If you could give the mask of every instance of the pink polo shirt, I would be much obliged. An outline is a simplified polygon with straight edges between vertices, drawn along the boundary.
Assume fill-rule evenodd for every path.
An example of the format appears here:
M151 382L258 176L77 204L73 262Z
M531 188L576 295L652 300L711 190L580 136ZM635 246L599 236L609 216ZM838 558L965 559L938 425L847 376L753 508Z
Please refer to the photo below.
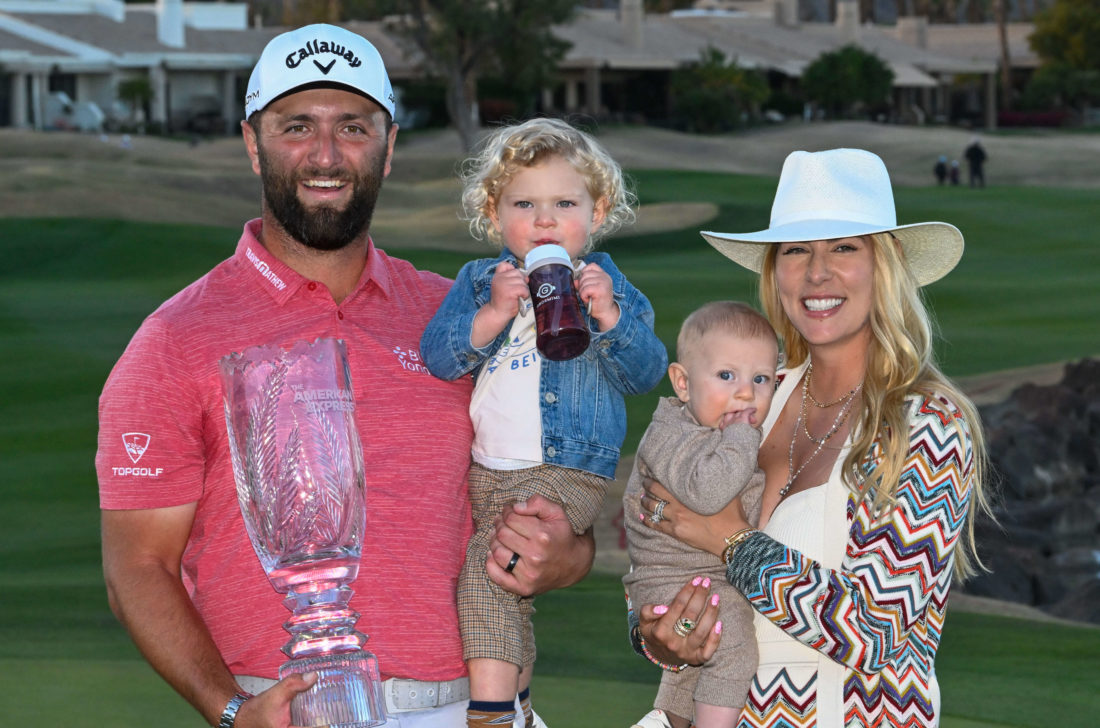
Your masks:
M362 614L357 627L370 637L366 647L378 657L383 678L451 679L464 674L454 592L472 525L466 490L472 432L468 414L470 378L447 383L434 377L420 364L418 339L451 284L449 280L369 247L367 264L356 290L338 306L323 285L305 279L268 253L257 239L261 222L255 219L247 224L234 255L169 300L145 320L108 378L100 402L100 429L96 461L102 509L149 509L197 502L197 513L182 561L184 583L232 672L273 678L286 656L279 650L289 637L281 626L290 613L267 579L247 537L239 510L228 447L218 363L222 356L257 344L287 344L328 336L346 340L366 470L367 519L361 566L350 605Z

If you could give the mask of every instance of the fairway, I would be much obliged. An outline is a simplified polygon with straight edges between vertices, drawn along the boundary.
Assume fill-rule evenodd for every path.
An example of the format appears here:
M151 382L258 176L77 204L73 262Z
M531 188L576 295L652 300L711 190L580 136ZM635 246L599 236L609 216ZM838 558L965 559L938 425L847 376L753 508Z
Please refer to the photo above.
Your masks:
M202 720L147 667L107 609L100 568L95 470L96 401L104 380L140 321L160 303L233 251L240 228L63 219L1 219L0 242L7 264L0 272L0 337L5 355L0 362L0 461L4 464L6 530L0 542L0 582L6 586L0 621L0 667L6 679L0 709L5 724L33 726L201 726ZM926 291L942 328L941 359L949 376L964 376L1099 354L1100 260L1094 247L1095 191L994 187L979 191L927 187L897 189L899 223L944 219L962 228L968 248L958 270ZM1100 681L1100 631L949 612L938 667L947 727L1091 725L1100 706L1095 687ZM533 690L536 708L553 727L626 726L646 712L658 675L627 647L622 593L616 575L595 574L575 588L538 599L539 661ZM709 299L755 299L753 276L720 256L691 229L612 239L603 246L633 283L654 302L658 334L672 351L678 324L688 312ZM766 228L774 180L721 173L634 171L642 202L714 202L719 212L707 229L742 232ZM420 249L388 251L452 276L469 255ZM656 394L628 399L629 432L625 450L631 453L649 418ZM1055 723L1043 698L1059 695Z

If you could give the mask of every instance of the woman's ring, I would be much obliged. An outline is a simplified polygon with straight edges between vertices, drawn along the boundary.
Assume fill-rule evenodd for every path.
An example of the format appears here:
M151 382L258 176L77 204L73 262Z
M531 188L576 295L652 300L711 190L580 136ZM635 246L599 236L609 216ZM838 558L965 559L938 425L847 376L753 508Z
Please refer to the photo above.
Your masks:
M668 504L668 502L663 500L658 500L655 507L653 512L653 516L656 521L660 522L661 520L665 520L663 514L664 509Z
M520 556L517 552L513 552L512 556L504 570L511 574L518 563Z
M663 511L668 502L661 499L655 499L656 503L653 511L649 519L652 524L657 524L664 520L666 520L663 515Z
M673 632L686 639L692 631L696 628L696 624L692 620L682 617L674 623Z

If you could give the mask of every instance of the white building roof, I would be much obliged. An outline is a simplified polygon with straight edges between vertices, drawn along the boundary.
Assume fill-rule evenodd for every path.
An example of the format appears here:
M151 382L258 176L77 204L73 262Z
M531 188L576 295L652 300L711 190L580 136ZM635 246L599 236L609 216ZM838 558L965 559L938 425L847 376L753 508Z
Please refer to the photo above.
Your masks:
M642 17L638 42L631 42L631 31L614 10L581 9L573 22L553 28L556 35L572 44L561 65L565 71L592 68L650 70L674 69L697 61L706 47L715 47L745 67L777 71L796 78L819 55L857 39L860 46L879 55L895 72L895 86L933 87L939 74L990 73L996 70L999 51L995 26L927 26L927 49L901 42L893 28L867 25L855 29L820 23L804 23L794 28L781 26L768 17L742 12L651 14ZM168 67L241 69L251 66L268 40L282 28L246 28L243 3L182 4L184 47L172 47L159 42L154 5L126 5L118 0L0 0L0 63L34 65L71 72L97 65L129 66L162 62ZM419 75L420 57L381 23L353 21L344 25L375 42L395 80ZM1013 65L1033 66L1037 61L1026 40L1031 24L1009 24Z
M573 44L561 65L567 69L579 69L591 66L614 69L672 69L697 61L707 46L716 48L745 67L777 71L793 77L800 76L805 67L822 54L854 42L883 59L895 72L895 85L911 87L936 86L937 82L930 74L992 73L996 68L996 56L988 57L975 53L960 55L943 48L924 49L902 43L890 28L867 25L854 29L846 29L832 24L808 23L792 28L778 25L770 18L744 13L680 13L645 16L641 26L640 43L633 47L629 40L630 33L613 10L583 10L572 23L555 27L554 34Z

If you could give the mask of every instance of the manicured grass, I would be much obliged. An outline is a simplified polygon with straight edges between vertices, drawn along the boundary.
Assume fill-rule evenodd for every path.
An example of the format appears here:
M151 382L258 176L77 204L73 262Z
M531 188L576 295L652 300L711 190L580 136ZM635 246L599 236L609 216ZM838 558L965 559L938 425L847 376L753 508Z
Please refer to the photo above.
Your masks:
M7 689L0 698L0 713L13 725L85 727L146 725L151 714L163 728L199 727L201 720L138 656L109 615L95 617L95 600L87 589L74 603L70 584L56 584L49 589L35 589L36 595L47 600L36 609L5 613L5 622L19 622L23 627L4 635L5 653L0 659ZM1100 629L1071 627L974 614L950 613L936 667L942 691L943 728L1084 726L1092 723L1100 704L1095 688L1098 672L1095 655L1100 654ZM656 689L657 669L632 653L627 645L621 584L615 576L594 574L576 587L538 598L535 621L539 655L532 692L536 708L550 725L571 728L624 728L649 710ZM68 627L50 626L50 619L68 619L75 613L74 623ZM13 642L26 641L26 646L7 654ZM15 591L19 596L28 585L22 584Z
M108 611L101 578L95 473L96 402L104 380L135 329L158 304L232 252L240 230L118 222L54 219L0 221L0 352L0 462L4 479L4 534L0 542L0 581L6 588L0 612L0 669L6 675L0 713L12 725L129 725L198 726L199 718L148 668ZM927 188L898 190L900 222L941 218L958 224L967 236L967 254L956 272L927 291L943 328L942 360L949 375L964 375L1097 354L1100 260L1092 246L1094 192L1000 188L981 190ZM1036 726L1089 724L1100 705L1095 697L1099 632L951 613L938 666L944 693L945 726ZM624 726L645 712L657 675L626 647L621 590L615 577L594 576L572 589L539 599L537 622L540 656L536 685L540 711L553 726ZM692 229L673 233L614 239L603 246L655 306L658 333L672 352L680 320L700 303L719 298L755 299L753 277L717 254ZM721 210L708 229L746 231L765 228L775 180L714 174L641 172L635 176L644 201L713 201ZM627 452L632 451L652 412L655 395L630 398ZM411 250L404 255L421 266L453 276L467 255Z

